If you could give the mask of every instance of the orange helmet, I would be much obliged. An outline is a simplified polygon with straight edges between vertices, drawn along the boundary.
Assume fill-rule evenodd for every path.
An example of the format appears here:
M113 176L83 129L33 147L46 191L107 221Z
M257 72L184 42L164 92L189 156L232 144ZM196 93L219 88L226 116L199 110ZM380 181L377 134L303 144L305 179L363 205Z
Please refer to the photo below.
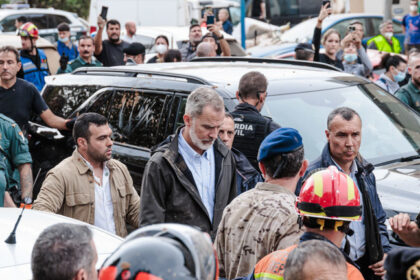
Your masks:
M360 195L357 187L352 179L347 175L341 172L334 166L331 166L326 169L313 174L307 179L302 188L296 204L299 214L302 216L345 221L357 221L361 219L362 209L360 202Z
M38 38L39 34L38 29L32 22L26 22L22 27L19 33L19 34L21 37L25 37Z

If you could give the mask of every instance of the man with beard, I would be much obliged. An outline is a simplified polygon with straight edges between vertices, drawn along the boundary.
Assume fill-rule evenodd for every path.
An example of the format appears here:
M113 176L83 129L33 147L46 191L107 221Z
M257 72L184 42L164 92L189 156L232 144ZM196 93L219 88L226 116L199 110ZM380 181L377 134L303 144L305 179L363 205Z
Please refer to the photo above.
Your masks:
M73 129L73 137L77 147L72 156L65 159L55 167L48 172L39 194L32 209L56 213L86 222L123 237L127 235L126 223L138 228L139 220L139 197L134 188L131 177L126 166L117 160L111 159L113 143L111 139L112 132L105 117L96 113L85 113L78 117Z
M308 168L307 174L311 174L318 169L326 168L332 165L337 167L338 170L350 176L353 180L358 188L361 197L362 211L362 223L351 222L350 227L355 234L347 237L346 247L349 249L349 257L358 264L365 279L379 279L385 275L384 264L384 260L387 252L391 249L386 224L385 226L386 214L382 206L376 190L376 180L373 172L374 166L363 159L359 153L362 137L362 122L358 113L352 109L345 107L341 107L334 110L328 115L327 122L327 128L325 132L328 143L325 146L320 157L312 163ZM300 185L296 190L297 196L300 192Z
M199 24L193 24L190 26L189 33L189 42L185 43L181 46L180 51L182 56L182 60L185 61L189 61L193 59L196 55L196 50L198 46L198 45L201 41L202 37L202 32L201 28Z
M411 76L409 83L399 89L395 94L397 98L398 98L416 111L420 113L420 54L417 53L409 57L408 68L408 72Z
M235 166L233 155L218 137L219 130L223 123L225 114L223 100L212 88L200 87L193 91L188 97L183 118L185 126L178 129L175 135L170 136L153 151L152 155L145 168L141 189L140 226L159 223L180 223L195 226L208 233L214 240L224 209L236 195Z
M98 30L95 36L94 41L95 49L94 53L100 62L105 66L113 66L124 65L124 58L123 49L128 47L130 44L120 39L120 23L116 20L111 20L107 21L100 16L98 16L97 25L98 23ZM102 41L102 34L106 23L106 30L108 38L107 40Z
M74 71L76 69L82 67L97 67L102 66L102 63L97 60L93 55L94 51L94 41L92 37L84 35L80 37L78 47L79 52L79 56L68 65L67 66L64 71L60 68L57 73L70 73Z

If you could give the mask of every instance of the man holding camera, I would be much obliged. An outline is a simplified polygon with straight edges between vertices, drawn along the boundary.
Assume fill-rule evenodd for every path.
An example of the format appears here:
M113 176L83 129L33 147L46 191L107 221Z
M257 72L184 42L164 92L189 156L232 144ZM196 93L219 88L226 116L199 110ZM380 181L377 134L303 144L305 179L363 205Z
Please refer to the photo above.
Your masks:
M130 44L120 39L120 35L121 31L120 29L121 25L120 25L119 21L113 19L108 21L100 16L98 16L97 25L98 23L98 30L95 36L94 40L95 50L94 54L98 59L104 66L113 66L124 65L124 56L123 49L128 47ZM108 38L107 40L102 41L102 35L105 24Z

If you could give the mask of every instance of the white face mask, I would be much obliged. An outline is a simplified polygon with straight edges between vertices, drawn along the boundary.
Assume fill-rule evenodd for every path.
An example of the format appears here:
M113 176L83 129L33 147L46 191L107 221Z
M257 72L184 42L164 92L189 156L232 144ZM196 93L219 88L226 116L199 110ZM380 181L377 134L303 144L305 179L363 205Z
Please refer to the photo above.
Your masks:
M391 39L393 35L393 32L385 32L384 35L386 38Z
M415 5L410 5L410 11L412 12L416 12L418 9L419 8Z
M163 44L160 44L155 47L156 51L160 54L164 54L167 50L167 46Z

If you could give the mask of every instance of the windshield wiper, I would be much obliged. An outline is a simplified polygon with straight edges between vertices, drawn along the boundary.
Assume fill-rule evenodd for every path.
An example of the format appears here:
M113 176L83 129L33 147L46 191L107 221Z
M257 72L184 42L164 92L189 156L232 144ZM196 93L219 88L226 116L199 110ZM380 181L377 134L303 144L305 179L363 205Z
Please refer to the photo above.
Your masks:
M402 162L406 162L411 161L413 160L418 159L420 158L420 155L418 154L416 155L405 157L400 158L401 163Z

